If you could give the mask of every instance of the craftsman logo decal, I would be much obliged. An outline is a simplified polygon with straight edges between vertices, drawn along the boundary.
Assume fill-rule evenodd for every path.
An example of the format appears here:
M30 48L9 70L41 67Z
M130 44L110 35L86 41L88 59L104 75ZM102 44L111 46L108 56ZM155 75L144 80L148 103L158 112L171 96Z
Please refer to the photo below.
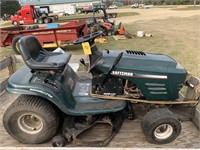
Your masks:
M112 73L112 75L125 76L133 76L133 73L129 72L125 72L117 71L112 71L111 75Z
M30 91L32 91L40 93L47 96L51 98L52 98L54 97L50 94L46 92L40 90L34 89L30 89Z
M113 70L111 74L115 76L126 76L136 78L143 78L158 79L166 79L169 78L165 75L156 75L144 74L140 74L129 72L114 71Z

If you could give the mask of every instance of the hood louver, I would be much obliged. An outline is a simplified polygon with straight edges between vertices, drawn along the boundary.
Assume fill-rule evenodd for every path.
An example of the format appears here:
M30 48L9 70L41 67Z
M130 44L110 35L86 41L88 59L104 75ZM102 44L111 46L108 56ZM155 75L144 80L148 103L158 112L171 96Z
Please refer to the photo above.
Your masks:
M127 55L128 54L139 55L147 56L146 55L144 52L140 51L136 51L126 50Z

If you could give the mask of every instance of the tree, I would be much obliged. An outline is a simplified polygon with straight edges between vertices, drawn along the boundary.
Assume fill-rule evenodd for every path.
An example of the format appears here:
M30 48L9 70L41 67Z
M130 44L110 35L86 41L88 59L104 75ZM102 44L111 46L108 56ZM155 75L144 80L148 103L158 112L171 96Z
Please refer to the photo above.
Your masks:
M0 0L1 14L0 14L2 18L3 14L13 15L20 9L20 5L18 1L14 0L10 1L6 0Z

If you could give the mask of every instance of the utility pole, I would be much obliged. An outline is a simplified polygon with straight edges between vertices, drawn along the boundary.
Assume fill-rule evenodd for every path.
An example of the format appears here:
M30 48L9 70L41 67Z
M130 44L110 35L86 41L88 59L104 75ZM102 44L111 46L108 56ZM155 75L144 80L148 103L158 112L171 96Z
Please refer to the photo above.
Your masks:
M196 6L196 0L194 0L194 1L193 5Z

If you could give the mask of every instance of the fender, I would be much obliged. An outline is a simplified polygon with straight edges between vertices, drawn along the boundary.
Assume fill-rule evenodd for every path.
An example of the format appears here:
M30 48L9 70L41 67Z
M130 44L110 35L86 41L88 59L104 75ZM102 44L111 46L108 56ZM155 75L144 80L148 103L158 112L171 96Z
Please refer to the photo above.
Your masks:
M71 111L75 104L75 102L69 90L66 90L68 87L60 88L56 90L56 89L48 84L44 84L40 81L33 83L34 75L32 74L30 70L27 66L24 66L21 68L16 72L9 78L8 83L6 89L8 92L17 94L32 95L43 97L44 99L48 100L54 104L61 110L65 113L68 114L74 113ZM25 74L24 76L24 72L27 72L26 76ZM66 91L64 93L63 90L65 88Z

